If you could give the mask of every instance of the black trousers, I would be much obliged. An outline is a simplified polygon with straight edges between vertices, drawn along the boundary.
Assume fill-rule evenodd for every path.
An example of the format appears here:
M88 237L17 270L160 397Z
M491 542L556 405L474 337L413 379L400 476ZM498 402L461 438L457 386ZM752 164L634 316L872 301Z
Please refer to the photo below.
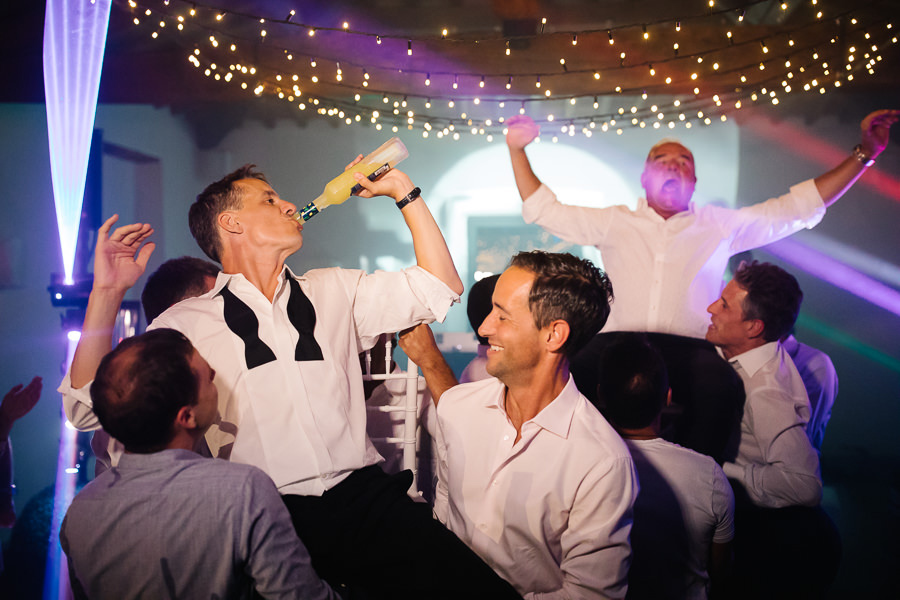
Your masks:
M791 600L820 600L826 597L829 588L835 579L840 562L842 551L840 535L833 521L821 506L811 507L760 508L753 505L739 483L732 481L736 501L733 573L722 597L738 600L755 600L759 598Z
M359 470L321 496L283 495L297 533L309 551L314 567L321 577L349 598L382 599L419 598L423 599L480 598L489 599L521 598L515 590L440 522L434 519L429 505L413 501L406 493L412 482L410 470L387 476L379 466L370 466Z
M719 356L712 344L704 340L662 333L643 333L649 343L657 349L666 364L672 395L672 407L663 413L663 438L712 457L720 463L733 458L736 450L734 433L738 431L745 397L743 382L731 366ZM570 369L580 392L595 404L600 357L605 347L622 335L636 335L629 332L599 333L572 359Z

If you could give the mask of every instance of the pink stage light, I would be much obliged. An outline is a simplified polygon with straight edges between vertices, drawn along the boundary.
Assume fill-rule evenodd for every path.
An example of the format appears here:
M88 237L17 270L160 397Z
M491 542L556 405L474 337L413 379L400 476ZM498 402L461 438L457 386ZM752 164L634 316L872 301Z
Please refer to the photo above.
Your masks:
M791 238L787 238L764 247L763 249L781 259L802 269L808 273L849 292L900 317L900 292L862 273L829 255L815 250Z

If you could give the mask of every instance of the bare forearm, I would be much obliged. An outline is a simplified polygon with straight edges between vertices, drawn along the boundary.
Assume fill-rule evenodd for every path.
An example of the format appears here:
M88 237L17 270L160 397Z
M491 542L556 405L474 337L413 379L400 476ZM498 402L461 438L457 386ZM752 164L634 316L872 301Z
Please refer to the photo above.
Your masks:
M533 171L524 148L510 148L510 158L516 183L520 196L523 201L532 195L540 186L541 182Z
M126 290L103 288L92 290L90 294L81 335L70 370L70 375L72 387L77 389L83 387L92 381L102 359L112 348L112 333L120 306L125 294Z
M459 384L453 372L441 354L437 352L437 355L429 359L425 365L419 365L425 378L427 386L432 397L434 404L437 405L443 392Z
M412 235L414 249L418 265L442 281L457 294L461 294L464 288L443 235L423 199L419 198L408 204L401 211Z
M400 333L398 341L399 345L409 358L420 367L424 376L435 406L444 392L459 383L440 351L429 326L424 323Z
M831 170L813 180L826 207L830 206L840 198L859 178L867 169L862 163L852 156L851 156Z

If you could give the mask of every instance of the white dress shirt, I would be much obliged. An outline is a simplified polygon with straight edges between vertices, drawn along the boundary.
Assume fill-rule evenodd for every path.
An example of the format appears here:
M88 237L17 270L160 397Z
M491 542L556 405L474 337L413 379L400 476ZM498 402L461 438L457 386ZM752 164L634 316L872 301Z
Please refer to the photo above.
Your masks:
M436 516L527 598L624 598L631 552L629 536L632 522L632 507L639 487L632 460L623 442L597 410L578 391L571 377L562 392L534 418L522 424L520 441L504 409L505 386L495 378L457 386L445 392L438 405L439 480L435 506Z
M284 275L293 276L285 267L272 303L240 274L219 274L214 289L202 296L181 301L160 315L148 329L171 328L182 332L216 372L220 421L205 436L212 456L257 466L271 477L282 494L321 495L355 470L382 460L366 435L366 411L358 353L372 346L380 333L398 331L418 323L442 320L458 296L434 276L417 266L398 272L379 272L369 275L359 270L317 269L295 278L316 311L315 339L323 353L324 361L294 361L294 351L299 336L285 313L291 289ZM225 325L221 292L225 286L257 316L259 338L271 349L277 360L247 370L243 341ZM90 421L89 387L66 391L67 416L76 428Z
M601 209L560 204L550 189L543 185L523 203L523 218L528 223L536 223L549 232L571 243L594 246L600 250L603 264L612 282L616 298L604 331L648 331L704 338L708 324L707 307L720 295L728 260L732 255L779 240L801 229L814 227L824 215L825 207L813 180L808 180L792 187L788 194L736 210L708 205L700 207L691 204L689 209L665 220L641 198L634 212L623 204Z
M740 482L755 505L774 508L798 505L815 507L821 499L822 489L818 455L807 438L806 427L810 413L809 404L803 382L792 360L780 343L770 342L732 358L730 362L744 382L746 397L740 428L737 455L734 461L723 463L723 469L727 476Z

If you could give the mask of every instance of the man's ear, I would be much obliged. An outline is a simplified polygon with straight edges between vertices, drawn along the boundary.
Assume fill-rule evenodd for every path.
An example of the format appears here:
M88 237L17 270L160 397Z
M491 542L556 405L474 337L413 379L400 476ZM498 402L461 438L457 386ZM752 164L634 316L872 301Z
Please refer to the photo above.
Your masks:
M176 427L185 430L194 430L198 428L198 426L194 412L194 406L190 405L186 405L181 407L176 415L175 422Z
M764 322L760 319L749 319L744 321L745 327L745 331L747 332L748 338L753 339L760 337L763 335L765 328Z
M557 319L549 324L545 329L547 332L547 347L550 352L558 352L569 338L570 332L570 326L565 320Z
M230 233L238 234L243 232L242 225L236 220L236 214L232 211L222 211L217 217L216 221L219 227Z

